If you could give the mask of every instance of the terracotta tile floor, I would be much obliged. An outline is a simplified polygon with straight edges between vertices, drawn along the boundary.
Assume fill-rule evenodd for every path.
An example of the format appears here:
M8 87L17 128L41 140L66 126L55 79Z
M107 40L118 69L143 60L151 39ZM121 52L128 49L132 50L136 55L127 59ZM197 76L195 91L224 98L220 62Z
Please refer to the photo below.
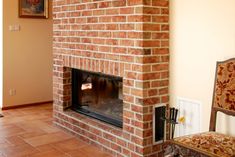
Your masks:
M53 126L52 119L52 104L46 104L37 106L18 109L14 109L0 112L5 116L2 118L0 118L0 157L93 157L95 153L95 157L110 157L112 156L99 150L99 149L84 142L58 128Z

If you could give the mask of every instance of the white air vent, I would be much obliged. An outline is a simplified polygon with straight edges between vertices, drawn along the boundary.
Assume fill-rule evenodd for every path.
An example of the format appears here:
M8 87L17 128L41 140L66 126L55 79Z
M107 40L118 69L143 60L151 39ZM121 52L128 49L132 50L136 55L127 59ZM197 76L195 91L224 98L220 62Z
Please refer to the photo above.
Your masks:
M175 135L176 137L181 136L198 133L200 132L201 118L201 104L199 101L191 100L183 98L177 97L177 108L179 109L179 113L178 118L183 117L185 117L185 121L183 124L179 124L177 125Z

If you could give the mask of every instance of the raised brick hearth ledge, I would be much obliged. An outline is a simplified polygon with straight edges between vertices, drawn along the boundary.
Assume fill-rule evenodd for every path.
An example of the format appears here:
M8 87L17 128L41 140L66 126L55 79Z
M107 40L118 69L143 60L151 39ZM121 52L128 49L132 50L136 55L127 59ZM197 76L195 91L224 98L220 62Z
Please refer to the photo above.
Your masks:
M54 123L86 141L94 144L111 153L115 156L141 157L158 156L162 156L162 144L153 144L153 106L160 103L166 103L168 106L169 96L168 88L169 84L169 0L53 0L53 16L54 20L53 35L54 76L53 81L54 105ZM123 128L118 128L104 123L77 113L71 110L71 68L73 68L123 77L123 99L124 103L123 114Z

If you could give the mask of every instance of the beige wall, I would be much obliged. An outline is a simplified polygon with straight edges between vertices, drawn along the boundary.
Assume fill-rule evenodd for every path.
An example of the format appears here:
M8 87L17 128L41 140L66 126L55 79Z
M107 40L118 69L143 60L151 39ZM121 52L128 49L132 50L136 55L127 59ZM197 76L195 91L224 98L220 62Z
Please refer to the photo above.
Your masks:
M0 109L3 103L3 77L2 77L3 75L3 34L2 36L3 32L3 3L1 0L0 5L0 35L1 33L0 38L0 62L1 64L0 65Z
M52 100L52 32L52 19L50 13L50 19L32 19L18 18L18 0L3 0L4 27L4 34L3 65L3 107L32 103L45 101ZM12 32L8 30L9 25L14 25L19 24L21 28L21 31ZM9 95L9 89L16 89L16 95L12 96Z
M171 100L171 105L176 104L176 98L181 97L200 101L202 104L202 119L201 131L208 131L213 89L215 72L216 61L228 59L235 56L235 1L233 0L171 0L171 70L170 88ZM235 121L228 118L220 118L219 125L220 126L219 131L220 131L235 135Z

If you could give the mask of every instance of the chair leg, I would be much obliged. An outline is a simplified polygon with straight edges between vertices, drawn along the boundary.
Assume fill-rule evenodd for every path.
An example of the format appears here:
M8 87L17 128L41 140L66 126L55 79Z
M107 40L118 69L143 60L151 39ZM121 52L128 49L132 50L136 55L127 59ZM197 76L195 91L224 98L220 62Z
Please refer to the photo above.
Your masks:
M216 123L217 111L216 111L212 109L210 121L210 124L209 131L215 131L216 129Z

